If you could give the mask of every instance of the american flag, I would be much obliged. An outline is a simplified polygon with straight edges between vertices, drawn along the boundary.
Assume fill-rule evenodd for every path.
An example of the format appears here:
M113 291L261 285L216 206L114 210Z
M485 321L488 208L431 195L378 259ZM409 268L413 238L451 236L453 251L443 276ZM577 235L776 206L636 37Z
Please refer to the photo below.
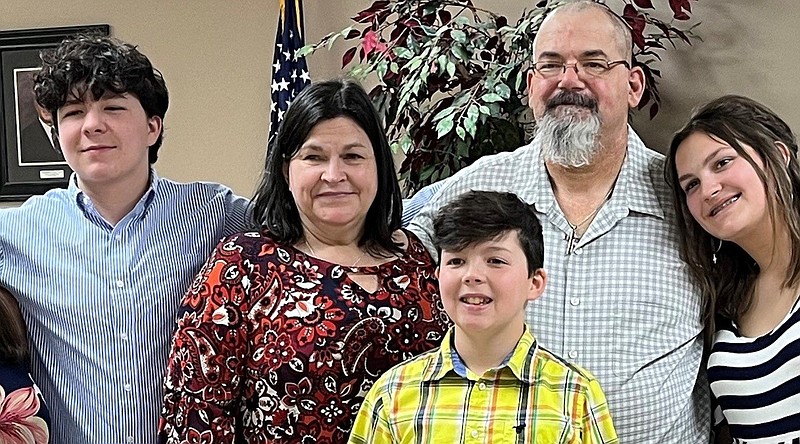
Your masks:
M270 131L269 136L271 141L277 131L284 114L294 98L301 90L311 82L305 57L296 57L296 52L304 46L304 33L302 0L280 0L280 14L275 45L272 69L271 98L272 98Z

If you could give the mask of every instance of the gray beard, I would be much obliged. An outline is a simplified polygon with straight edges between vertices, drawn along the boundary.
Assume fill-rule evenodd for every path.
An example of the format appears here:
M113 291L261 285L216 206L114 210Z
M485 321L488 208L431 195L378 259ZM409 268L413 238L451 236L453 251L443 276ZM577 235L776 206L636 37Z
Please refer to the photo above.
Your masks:
M555 116L553 111L548 110L537 122L536 138L538 139L544 161L566 167L579 168L589 165L600 150L600 146L598 138L600 130L600 119L597 113L593 112L587 117L582 117L576 113L568 113L559 117Z

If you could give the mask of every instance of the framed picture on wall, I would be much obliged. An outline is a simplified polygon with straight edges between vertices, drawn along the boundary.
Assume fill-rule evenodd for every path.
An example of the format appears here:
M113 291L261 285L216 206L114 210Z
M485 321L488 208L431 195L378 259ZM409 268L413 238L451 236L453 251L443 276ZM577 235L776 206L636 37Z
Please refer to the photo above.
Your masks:
M55 46L66 37L79 33L93 33L109 35L110 25L95 25L0 31L0 201L22 201L35 194L42 194L51 188L65 187L72 171L66 163L60 151L54 144L47 114L35 102L33 92L33 78L41 68L39 53L42 49Z

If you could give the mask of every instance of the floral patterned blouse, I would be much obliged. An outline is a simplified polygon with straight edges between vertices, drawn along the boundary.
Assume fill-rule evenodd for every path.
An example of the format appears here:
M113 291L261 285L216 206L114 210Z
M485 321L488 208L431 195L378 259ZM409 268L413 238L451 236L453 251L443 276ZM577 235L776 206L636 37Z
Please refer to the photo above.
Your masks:
M438 346L450 322L442 307L432 259L416 236L405 230L409 242L405 255L378 266L347 267L311 257L291 246L277 245L268 232L233 235L220 243L195 280L182 303L164 385L165 400L160 427L160 442L345 443L363 398L380 373L410 357ZM348 272L377 275L379 289L370 294L349 278Z
M47 444L49 440L49 429L50 419L48 411L37 388L24 365L7 363L0 361L0 443L7 444Z

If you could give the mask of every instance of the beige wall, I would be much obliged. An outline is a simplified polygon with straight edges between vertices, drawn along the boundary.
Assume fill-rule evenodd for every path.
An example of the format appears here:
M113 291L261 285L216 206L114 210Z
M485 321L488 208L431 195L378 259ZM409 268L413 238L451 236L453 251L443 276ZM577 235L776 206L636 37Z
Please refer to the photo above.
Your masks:
M171 93L171 105L166 120L166 138L157 167L160 174L179 180L211 180L226 183L242 194L251 196L263 164L268 124L270 66L277 19L277 0L190 1L162 0L101 1L96 0L3 0L0 4L0 29L8 29L110 23L113 35L139 45L163 73ZM692 107L724 93L740 93L764 102L784 117L793 128L800 129L800 110L794 105L800 95L795 74L800 66L800 53L795 48L795 19L800 16L800 3L793 0L705 0L693 3L696 20L703 23L696 31L705 41L666 52L664 62L659 65L664 77L661 83L663 109L654 121L638 115L634 125L652 147L663 150ZM308 42L346 26L354 12L370 4L371 0L305 0ZM319 53L309 60L312 77L321 78L339 75L340 53ZM477 5L491 7L508 15L513 20L535 0L478 0ZM666 9L666 0L655 0L656 7Z

